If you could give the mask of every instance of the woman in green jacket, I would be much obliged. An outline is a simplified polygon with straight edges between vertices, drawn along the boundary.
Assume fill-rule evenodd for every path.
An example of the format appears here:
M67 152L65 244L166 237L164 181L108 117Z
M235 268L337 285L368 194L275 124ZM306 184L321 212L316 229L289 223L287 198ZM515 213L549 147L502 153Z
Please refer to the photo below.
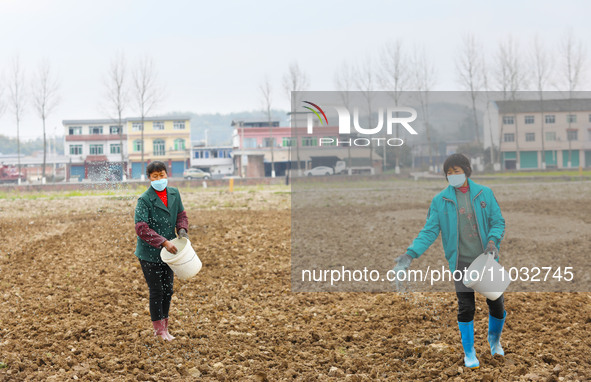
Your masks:
M452 273L456 270L464 272L475 258L483 253L491 254L498 261L500 243L504 237L505 222L496 199L491 189L476 183L469 178L472 172L469 159L462 154L453 154L446 159L442 168L450 185L436 195L432 200L424 227L404 254L396 259L397 264L394 269L396 273L407 270L412 260L422 255L441 233L445 255ZM454 280L458 303L458 322L464 354L465 366L473 369L480 367L474 348L474 330L475 298L473 290L464 286L462 282ZM500 343L500 339L505 320L504 294L496 300L486 300L489 308L489 320L488 339L492 355L498 354L503 356L504 352Z
M176 254L177 248L169 241L176 238L176 234L187 239L188 221L178 189L167 186L167 172L166 165L159 161L153 161L147 167L146 173L151 182L150 187L139 197L135 211L135 229L138 237L135 254L139 260L149 289L150 313L155 335L170 341L175 338L168 332L170 306L173 289L174 274L170 267L160 259L160 249L165 248L171 253Z

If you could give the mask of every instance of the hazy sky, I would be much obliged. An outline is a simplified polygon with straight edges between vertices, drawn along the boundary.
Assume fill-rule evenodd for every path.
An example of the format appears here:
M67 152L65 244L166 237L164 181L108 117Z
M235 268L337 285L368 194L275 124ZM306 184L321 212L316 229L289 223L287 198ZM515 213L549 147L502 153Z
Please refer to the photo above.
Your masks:
M156 110L156 115L179 110L200 113L252 110L261 108L260 84L266 74L273 83L274 108L289 108L288 100L280 81L291 61L296 61L309 77L310 90L334 90L334 73L343 62L356 63L370 56L375 59L386 41L400 39L408 51L418 46L424 46L437 71L436 90L459 90L454 62L464 33L471 32L482 42L489 57L493 55L499 42L510 34L520 41L524 52L536 33L555 55L561 38L569 28L588 46L591 41L590 2L580 1L381 1L374 0L354 1L237 1L55 0L0 0L0 71L2 75L0 86L6 102L11 61L18 55L29 81L42 60L48 60L59 79L61 101L48 120L48 134L61 133L63 119L107 118L100 104L104 102L103 81L110 62L118 51L124 53L131 68L143 55L152 57L157 68L159 83L165 87L164 100ZM29 104L25 112L21 127L21 138L28 139L41 135L41 122ZM9 105L0 119L0 134L16 136L14 116ZM591 47L588 56L588 78L591 77ZM131 104L126 115L138 115Z

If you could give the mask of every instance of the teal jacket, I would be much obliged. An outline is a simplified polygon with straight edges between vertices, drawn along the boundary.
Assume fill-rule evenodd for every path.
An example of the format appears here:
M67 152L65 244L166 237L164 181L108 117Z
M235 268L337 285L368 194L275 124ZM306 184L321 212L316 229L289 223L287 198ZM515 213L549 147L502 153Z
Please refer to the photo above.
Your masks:
M459 239L457 202L455 188L450 185L434 197L429 208L425 225L416 238L408 248L407 253L414 258L420 257L438 237L441 232L445 256L449 264L450 271L454 272L457 266ZM473 209L475 213L479 234L484 249L491 239L499 249L504 236L505 222L496 199L491 189L485 186L480 185L469 179L468 180Z
M135 215L136 233L138 234L135 254L139 259L153 262L162 263L160 256L161 246L164 241L176 238L176 233L175 229L183 228L187 229L186 216L178 189L171 187L167 187L167 208L151 186L139 197L135 211Z

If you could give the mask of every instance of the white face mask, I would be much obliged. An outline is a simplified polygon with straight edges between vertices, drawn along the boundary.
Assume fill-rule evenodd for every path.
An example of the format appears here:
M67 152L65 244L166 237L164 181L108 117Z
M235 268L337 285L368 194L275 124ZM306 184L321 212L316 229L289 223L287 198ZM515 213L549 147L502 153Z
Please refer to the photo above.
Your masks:
M452 175L448 175L447 177L449 184L455 188L460 187L465 183L466 179L466 178L465 174L456 174Z

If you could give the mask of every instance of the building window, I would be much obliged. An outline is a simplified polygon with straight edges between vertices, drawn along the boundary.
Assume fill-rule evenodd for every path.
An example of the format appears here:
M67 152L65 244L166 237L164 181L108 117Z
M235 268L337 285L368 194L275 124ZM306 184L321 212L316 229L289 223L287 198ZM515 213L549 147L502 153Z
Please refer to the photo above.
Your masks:
M158 139L153 142L153 154L156 156L162 156L166 155L165 152L165 141L163 140Z
M534 124L534 120L535 120L533 115L527 115L529 116L525 116L525 124Z
M503 116L503 124L506 125L510 125L514 124L514 117L512 116Z
M554 124L555 122L555 115L545 115L545 123L548 124Z
M183 121L174 121L173 125L173 129L178 130L184 130L185 128L185 122Z
M309 146L307 147L313 146L317 146L317 138L315 137L303 137L302 140L302 146Z
M164 130L164 122L158 121L160 122L153 122L153 130Z
M142 150L142 141L140 140L136 140L133 142L133 146L134 152L141 152Z
M207 159L208 158L210 157L210 152L208 151L204 151L203 154L203 158Z
M578 130L567 130L567 139L570 141L574 141L578 140Z
M120 154L121 152L121 145L119 144L111 144L110 147L110 154Z
M82 135L82 127L80 126L72 126L74 127L69 127L69 135Z
M91 144L89 147L90 151L90 155L102 155L103 153L103 145L101 144Z
M567 123L576 123L577 121L577 115L575 114L568 114L567 117Z
M515 140L515 134L513 133L505 133L504 136L504 142L514 142Z
M82 145L71 145L70 148L70 155L82 155Z
M110 131L111 136L112 135L116 135L120 134L121 129L121 126L111 126L109 127Z
M535 141L535 133L527 133L526 132L525 137L526 142L531 142Z
M103 132L103 126L91 126L90 129L90 134L93 135L101 135Z
M294 142L294 139L291 137L283 137L282 142L282 146L285 147L292 147Z
M263 141L263 147L270 147L275 145L275 138L264 138Z
M132 123L132 131L142 131L142 123L140 122L136 122Z
M200 159L202 155L201 156L201 151L195 151L194 154L194 158L196 159Z
M257 146L256 138L244 138L244 143L243 141L244 148L256 148Z
M183 139L175 139L174 144L174 150L177 151L184 151L185 149L185 140Z
M556 132L546 132L545 135L546 141L556 141Z

